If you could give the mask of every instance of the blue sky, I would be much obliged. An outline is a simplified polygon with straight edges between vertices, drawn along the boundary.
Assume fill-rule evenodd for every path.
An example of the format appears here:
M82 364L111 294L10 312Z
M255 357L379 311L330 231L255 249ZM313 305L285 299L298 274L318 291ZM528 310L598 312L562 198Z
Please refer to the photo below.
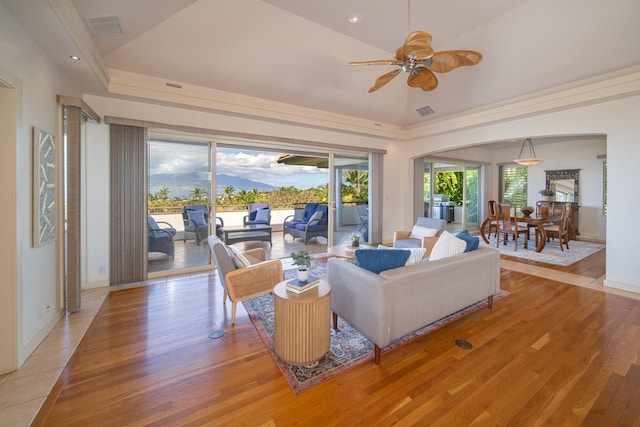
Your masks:
M319 169L315 167L278 164L277 160L281 153L275 152L261 152L255 151L217 148L217 166L216 173L231 175L262 182L279 187L284 186L294 186L300 189L304 189L324 185L328 182L328 174L327 169ZM182 144L158 142L153 141L150 152L150 174L167 173L182 173L200 171L204 173L208 172L208 150L207 145L199 144Z

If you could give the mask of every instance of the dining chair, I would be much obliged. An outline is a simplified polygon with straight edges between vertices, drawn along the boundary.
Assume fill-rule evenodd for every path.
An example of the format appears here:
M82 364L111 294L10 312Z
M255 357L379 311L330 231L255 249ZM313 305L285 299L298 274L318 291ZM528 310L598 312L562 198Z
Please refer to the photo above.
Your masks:
M488 215L487 215L490 219L488 226L489 226L489 230L488 235L491 236L491 230L493 229L495 234L494 234L497 239L498 223L497 202L494 200L489 200L488 203Z
M561 251L564 251L563 246L567 245L566 246L569 251L569 243L568 245L569 238L570 216L570 208L564 205L561 215L560 223L546 226L544 228L548 241L552 238L557 237L559 241Z
M523 235L524 244L524 248L528 250L528 227L518 225L515 221L516 210L515 206L512 211L510 203L499 203L498 219L497 223L498 225L498 233L496 245L498 248L500 241L500 237L504 234L504 245L506 246L508 242L508 236L510 235L514 236L514 240L515 250L517 251L519 235Z

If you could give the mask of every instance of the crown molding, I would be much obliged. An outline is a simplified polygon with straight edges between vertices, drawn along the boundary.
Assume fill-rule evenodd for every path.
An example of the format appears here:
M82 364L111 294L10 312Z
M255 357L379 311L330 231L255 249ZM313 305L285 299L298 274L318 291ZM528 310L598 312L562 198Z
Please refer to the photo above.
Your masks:
M497 103L451 116L433 120L423 124L407 127L405 137L409 140L432 136L527 117L583 106L639 95L640 91L640 66L600 76L596 79L590 79L568 86L558 87L512 99L507 102Z
M110 70L111 77L108 89L108 93L178 105L188 108L194 108L291 124L388 139L400 140L404 138L404 130L398 126L373 122L369 120L262 99L178 82L170 82L152 77L139 75L118 70Z

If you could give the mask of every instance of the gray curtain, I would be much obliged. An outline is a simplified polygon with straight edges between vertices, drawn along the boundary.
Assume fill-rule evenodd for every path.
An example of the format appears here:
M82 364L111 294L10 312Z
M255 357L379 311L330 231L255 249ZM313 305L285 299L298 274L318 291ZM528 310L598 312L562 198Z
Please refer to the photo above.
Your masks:
M72 312L78 311L81 307L81 165L82 161L81 146L83 116L81 108L65 105L63 109L65 130L67 140L65 153L67 168L66 177L66 191L67 195L66 206L65 261L66 277L64 289L65 307L67 311Z
M144 281L147 277L147 191L146 172L147 168L146 147L146 128L133 126L110 124L110 253L110 284L114 285Z
M383 211L382 207L383 187L383 153L369 153L369 166L370 170L369 177L369 242L376 245L382 242L382 223Z

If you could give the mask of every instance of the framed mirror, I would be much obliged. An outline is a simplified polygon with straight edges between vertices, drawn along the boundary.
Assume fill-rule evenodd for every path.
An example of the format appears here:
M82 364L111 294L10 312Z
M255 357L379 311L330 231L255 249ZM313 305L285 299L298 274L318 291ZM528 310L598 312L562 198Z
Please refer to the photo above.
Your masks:
M570 169L566 170L550 170L546 171L546 188L555 192L555 201L560 202L569 202L575 204L579 204L579 173L580 169Z

